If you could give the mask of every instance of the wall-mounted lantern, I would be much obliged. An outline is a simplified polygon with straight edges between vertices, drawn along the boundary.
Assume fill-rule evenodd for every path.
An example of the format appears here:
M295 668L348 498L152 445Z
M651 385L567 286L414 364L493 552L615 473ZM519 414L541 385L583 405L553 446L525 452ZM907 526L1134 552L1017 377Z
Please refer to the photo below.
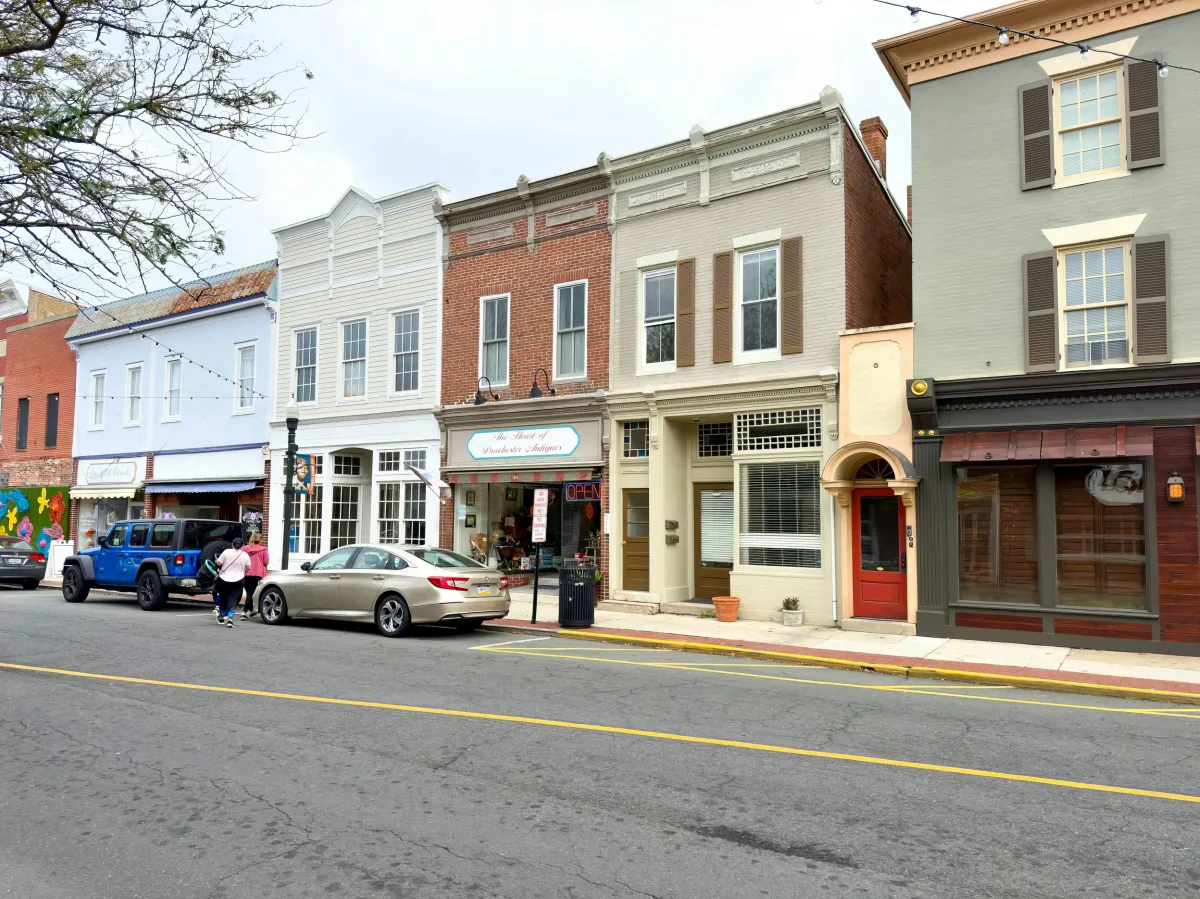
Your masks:
M1185 486L1183 478L1177 472L1173 472L1171 476L1167 478L1167 501L1171 503L1182 503L1185 499Z
M544 377L545 382L550 395L555 396L557 392L555 388L550 387L548 374L544 368L540 368L535 371L532 386L529 394L530 398L538 398L543 396L543 392L538 385L538 374L541 373Z
M480 389L480 387L486 380L487 384L487 392L491 395L491 399L495 401L499 401L499 396L493 390L490 380L485 376L481 376L477 382L477 389L475 393L474 405L482 405L489 401L486 395Z

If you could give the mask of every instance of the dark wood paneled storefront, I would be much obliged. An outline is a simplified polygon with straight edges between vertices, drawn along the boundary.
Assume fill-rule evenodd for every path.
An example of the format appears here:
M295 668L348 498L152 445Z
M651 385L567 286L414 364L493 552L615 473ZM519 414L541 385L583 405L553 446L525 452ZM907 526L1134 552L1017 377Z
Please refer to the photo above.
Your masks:
M926 544L918 562L918 634L1132 650L1200 654L1200 521L1197 514L1197 464L1200 442L1200 365L1145 367L1117 372L1055 373L969 382L926 382L908 397L914 425L914 460L919 472L918 526ZM1184 501L1168 502L1167 479L1176 474L1184 481Z

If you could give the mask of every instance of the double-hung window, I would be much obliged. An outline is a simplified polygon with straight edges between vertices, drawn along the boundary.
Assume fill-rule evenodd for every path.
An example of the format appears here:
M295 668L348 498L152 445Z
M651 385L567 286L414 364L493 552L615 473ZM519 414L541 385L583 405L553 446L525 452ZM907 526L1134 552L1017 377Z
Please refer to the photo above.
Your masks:
M643 305L644 363L648 365L671 364L675 363L676 309L676 269L670 268L643 272Z
M163 416L164 421L178 421L181 417L182 357L173 357L166 360L164 374L164 385L165 386Z
M1060 160L1058 171L1060 182L1069 183L1073 180L1088 180L1098 174L1123 171L1126 166L1122 131L1121 72L1115 69L1071 77L1056 82L1056 122Z
M394 391L398 393L418 391L419 387L420 347L420 311L398 312L393 318L393 347Z
M1126 363L1130 361L1129 340L1129 245L1123 243L1092 248L1062 251L1061 256L1065 313L1065 361L1068 368Z
M740 281L740 349L743 354L778 351L778 247L770 247L741 253L739 261Z
M556 338L554 364L554 379L582 378L586 376L586 315L587 281L556 286Z
M509 326L509 295L482 298L481 303L481 373L494 387L508 384Z
M295 398L297 403L310 403L316 401L317 350L317 341L318 333L316 328L308 328L295 332Z
M89 423L89 429L102 429L104 425L106 379L106 373L102 371L92 373L91 377Z
M367 323L364 319L342 324L342 397L347 399L365 397L366 392Z
M141 364L127 366L126 373L125 408L124 425L129 426L136 426L141 424L142 378L142 368Z

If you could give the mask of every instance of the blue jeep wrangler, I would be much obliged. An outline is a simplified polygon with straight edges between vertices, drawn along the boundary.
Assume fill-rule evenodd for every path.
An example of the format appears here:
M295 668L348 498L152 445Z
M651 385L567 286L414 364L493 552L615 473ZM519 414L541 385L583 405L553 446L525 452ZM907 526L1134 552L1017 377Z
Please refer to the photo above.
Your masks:
M243 536L241 523L228 521L185 519L143 519L115 523L97 545L67 558L64 565L62 587L64 599L71 603L83 602L92 587L136 593L140 607L145 610L159 610L166 604L169 594L199 595L211 592L212 583L201 575L204 563L230 547L232 539Z

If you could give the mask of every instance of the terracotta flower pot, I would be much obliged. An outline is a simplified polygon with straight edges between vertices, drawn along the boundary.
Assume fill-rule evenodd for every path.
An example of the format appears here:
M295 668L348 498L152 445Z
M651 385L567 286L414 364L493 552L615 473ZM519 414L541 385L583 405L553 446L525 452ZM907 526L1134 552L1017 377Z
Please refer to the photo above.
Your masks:
M712 599L716 612L717 620L724 622L733 622L737 620L740 601L739 597L725 596L719 596Z

